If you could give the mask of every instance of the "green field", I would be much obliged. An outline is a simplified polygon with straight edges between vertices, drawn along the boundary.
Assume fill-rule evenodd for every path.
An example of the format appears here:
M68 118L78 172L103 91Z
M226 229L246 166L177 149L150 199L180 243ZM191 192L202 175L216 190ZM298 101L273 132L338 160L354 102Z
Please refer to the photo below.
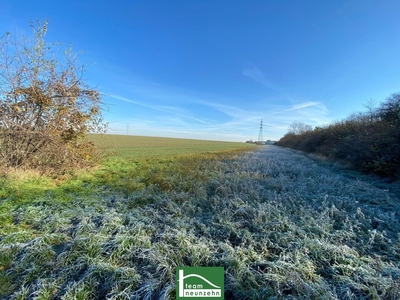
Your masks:
M106 151L114 158L135 159L172 156L177 155L202 153L220 151L226 151L238 149L250 149L255 148L254 145L236 142L229 142L213 141L185 139L154 137L136 136L112 135L93 135L89 135L89 139L93 141L97 147Z

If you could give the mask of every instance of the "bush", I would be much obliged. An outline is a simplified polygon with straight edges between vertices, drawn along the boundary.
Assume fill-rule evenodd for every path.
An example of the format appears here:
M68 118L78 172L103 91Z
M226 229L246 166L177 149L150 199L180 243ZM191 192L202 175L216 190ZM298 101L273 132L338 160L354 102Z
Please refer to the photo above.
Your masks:
M95 148L85 137L88 132L103 132L106 126L102 123L100 93L84 84L82 80L83 68L77 68L77 55L72 53L71 48L64 51L63 61L59 60L58 50L59 44L47 44L44 39L47 31L47 21L42 25L38 22L37 27L31 26L34 38L28 39L24 37L19 41L8 33L0 39L0 161L4 167L29 167L45 169L60 170L88 163L96 157Z

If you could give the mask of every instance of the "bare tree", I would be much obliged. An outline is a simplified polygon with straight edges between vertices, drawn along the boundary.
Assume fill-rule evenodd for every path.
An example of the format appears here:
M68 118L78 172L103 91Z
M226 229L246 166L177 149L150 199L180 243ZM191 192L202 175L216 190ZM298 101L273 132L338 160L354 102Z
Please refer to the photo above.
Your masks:
M378 116L376 110L377 101L373 99L369 99L365 105L364 106L367 110L366 117L367 115L367 121L370 123L368 124L372 124L376 121L377 121Z
M297 135L302 134L308 131L310 131L312 130L312 126L311 126L299 121L295 121L291 123L288 128L288 133Z
M96 90L89 87L83 82L82 77L85 68L77 66L77 55L69 48L62 52L58 43L46 43L44 39L47 31L47 21L42 25L38 20L36 28L31 21L33 37L29 38L23 37L18 39L7 32L0 40L0 159L4 166L58 167L66 163L78 163L90 160L93 156L95 150L92 144L86 140L86 133L91 132L102 132L106 129L102 119L100 93Z
M397 130L400 130L400 93L397 93L393 94L389 97L383 102L378 110L379 114L380 115L382 120L386 122L392 126L397 128Z

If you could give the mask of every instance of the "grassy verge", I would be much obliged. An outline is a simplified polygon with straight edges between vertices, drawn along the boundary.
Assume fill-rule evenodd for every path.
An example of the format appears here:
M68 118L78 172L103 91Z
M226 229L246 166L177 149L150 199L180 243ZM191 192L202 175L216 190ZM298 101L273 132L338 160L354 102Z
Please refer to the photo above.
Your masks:
M101 297L96 291L98 286L98 276L113 276L115 264L119 265L125 256L120 256L118 251L113 254L112 258L104 260L105 256L100 254L102 246L98 249L99 243L105 242L109 237L104 236L98 240L98 236L91 231L91 222L98 218L98 225L102 227L103 217L109 213L114 214L109 221L115 224L108 228L110 235L114 225L122 225L121 217L112 207L122 200L135 197L135 201L128 201L122 210L132 211L162 201L164 194L170 192L186 194L191 192L208 177L203 172L213 172L215 161L230 159L247 149L237 149L224 151L170 156L127 159L114 156L105 160L100 168L90 172L72 175L64 180L48 178L34 173L29 174L16 172L7 178L3 178L1 184L0 223L0 295L14 297L22 299L31 295L33 290L38 295L37 299L61 298L68 299L77 298L84 299ZM89 248L91 258L97 257L99 265L103 265L104 273L96 269L90 280L79 283L75 273L80 271L76 258L87 259L86 254L82 255ZM140 277L133 268L119 268L115 271L122 272L116 279L108 278L103 280L119 280L131 281L129 288ZM68 262L61 262L62 273L60 281L72 283L73 287L60 285L48 275L58 271L54 259L58 260L67 250ZM119 240L125 245L129 245L134 240L125 236ZM81 218L88 219L84 222L86 229L81 228ZM72 241L77 246L68 252ZM137 239L148 239L139 235ZM21 261L21 256L27 265Z
M175 266L223 266L225 270L225 290L228 299L400 299L400 245L399 201L388 192L377 189L367 183L342 177L322 167L308 158L277 147L266 146L255 152L241 153L210 153L133 161L112 160L95 172L61 184L55 189L46 191L36 198L9 207L10 225L19 229L1 233L0 242L0 292L5 298L26 299L175 299Z
M213 161L234 156L254 148L254 146L242 143L219 142L207 141L178 139L126 136L103 135L91 135L90 138L103 153L104 157L99 166L91 170L71 172L56 177L44 176L32 170L20 170L10 169L5 177L0 178L0 235L21 230L25 225L15 223L10 216L9 211L43 203L68 206L77 198L91 197L115 192L127 195L135 191L141 190L150 185L158 185L164 190L174 189L184 182L183 178L193 178L193 180L202 180L201 176L197 170L200 163L207 161Z

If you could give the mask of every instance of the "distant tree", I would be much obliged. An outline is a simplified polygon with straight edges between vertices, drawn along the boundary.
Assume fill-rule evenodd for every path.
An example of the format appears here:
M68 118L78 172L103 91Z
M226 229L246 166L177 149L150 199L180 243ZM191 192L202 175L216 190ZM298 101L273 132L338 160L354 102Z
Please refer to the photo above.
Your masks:
M61 53L59 43L48 44L44 41L48 25L47 21L42 25L38 20L36 28L31 21L31 27L33 34L32 38L20 37L13 37L9 32L0 38L0 160L3 166L11 166L16 167L23 166L60 168L60 166L78 164L89 161L94 157L95 150L93 144L86 140L86 133L91 132L102 132L106 129L102 119L100 93L96 90L89 87L83 82L82 77L85 68L77 66L77 55L73 53L70 47Z
M288 133L297 135L302 134L309 131L312 131L312 126L311 126L299 121L295 121L291 123L288 128Z

